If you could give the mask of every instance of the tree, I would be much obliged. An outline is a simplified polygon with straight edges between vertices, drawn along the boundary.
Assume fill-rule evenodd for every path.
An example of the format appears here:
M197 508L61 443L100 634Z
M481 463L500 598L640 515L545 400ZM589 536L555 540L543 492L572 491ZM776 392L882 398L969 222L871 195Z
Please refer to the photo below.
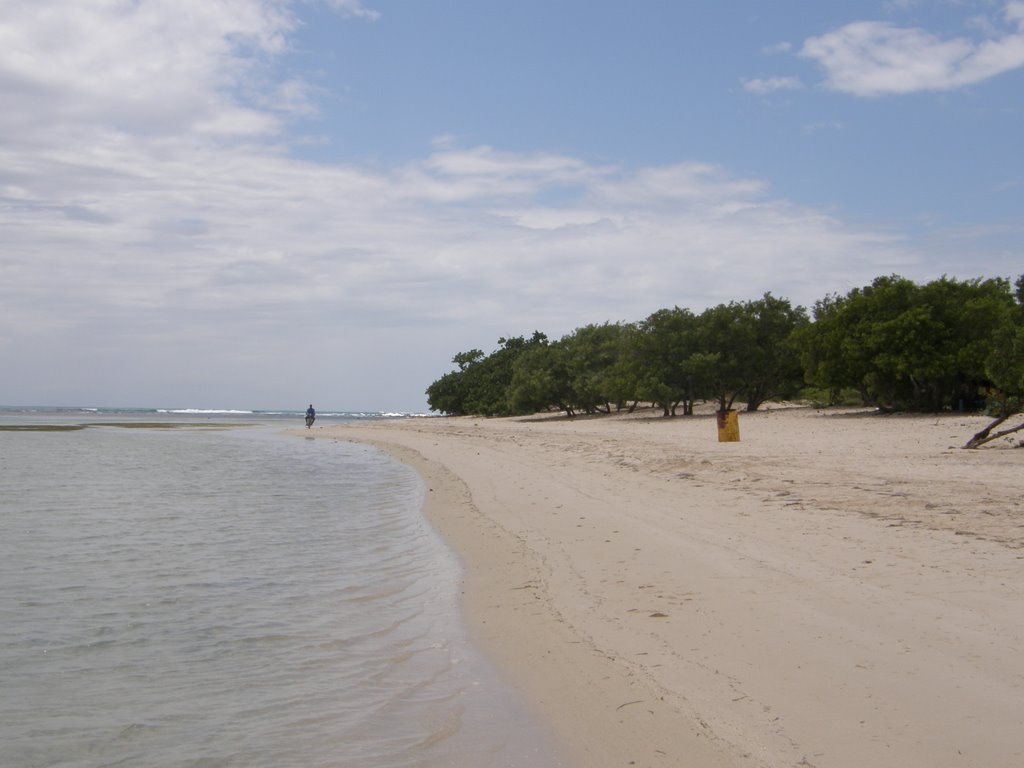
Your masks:
M614 359L610 366L604 369L601 375L601 387L609 401L615 404L617 411L627 407L631 413L639 402L639 366L635 351L640 331L635 323L619 324Z
M885 410L939 411L975 399L977 391L989 382L985 364L992 350L994 332L1008 321L1013 304L1008 281L1000 279L959 281L944 277L922 286L899 276L879 277L869 286L851 291L846 297L830 296L815 305L813 325L797 332L807 382L835 391L846 386L858 389L864 401Z
M429 408L451 415L507 416L512 414L508 399L509 389L512 379L514 363L517 357L533 346L547 343L547 336L536 330L529 341L522 336L499 339L499 348L486 357L482 351L475 349L455 355L452 360L459 368L431 384L426 390Z
M720 410L729 410L738 399L745 398L748 410L755 410L768 398L794 395L802 381L830 390L833 400L841 389L856 388L863 401L884 410L936 411L951 408L977 408L985 393L996 421L970 441L975 447L1018 430L996 430L1021 408L1023 398L1024 274L1013 283L1001 278L963 281L944 277L922 285L892 274L842 296L832 293L814 304L812 323L804 309L767 293L756 301L732 302L707 309L698 316L678 307L658 310L639 323L587 325L551 344L539 330L530 337L499 338L499 348L487 356L477 348L453 356L456 367L427 388L429 408L449 414L512 415L556 407L568 413L608 411L644 399L661 408L664 416L674 416L682 403L684 414L692 414L695 399L715 399Z
M751 327L744 336L754 342L743 351L741 359L744 382L742 388L747 404L746 411L756 411L762 403L771 398L792 396L801 389L803 382L803 370L795 338L800 329L808 324L809 320L805 309L800 307L793 308L788 300L775 297L766 292L762 299L742 304L741 322Z
M755 352L756 336L753 325L747 319L745 307L735 301L707 309L699 316L697 324L697 348L689 360L688 372L697 378L703 391L718 402L718 411L730 410L737 397L745 388L750 372L747 366L747 359Z
M461 372L453 371L443 375L429 386L426 391L428 406L430 410L452 415L463 415L465 411L464 381Z
M829 393L829 405L837 401L840 390L846 387L857 388L864 402L869 400L862 384L870 364L864 359L864 351L860 345L849 343L851 331L857 324L859 318L848 297L841 297L837 294L830 294L815 303L813 310L814 322L796 331L795 340L800 353L805 379L809 383L826 389Z
M484 358L484 353L478 349L456 354L451 361L458 366L458 370L447 373L427 388L428 407L432 410L452 415L463 415L468 412L467 405L471 392L475 389L476 367Z
M564 362L572 402L581 410L589 414L602 410L610 413L612 400L617 402L616 395L621 395L614 389L617 382L613 373L622 350L623 327L619 324L605 323L601 325L592 324L577 329L562 339L559 344L564 355Z
M692 403L692 381L686 366L686 360L694 351L696 319L691 311L677 307L659 310L637 325L636 332L630 335L631 344L626 353L635 378L637 398L653 403L662 409L664 417L674 416L680 403Z
M565 411L567 416L574 416L575 412L568 372L565 362L565 349L559 342L552 344L542 344L533 346L517 358L513 366L513 373L509 389L509 405L513 413L524 414L539 412L554 407Z
M998 431L993 431L1016 415L1024 412L1024 274L1016 282L1016 306L1010 321L998 329L993 338L993 348L986 362L986 370L993 384L988 400L993 419L984 429L974 435L963 447L976 448L1024 429L1024 422Z

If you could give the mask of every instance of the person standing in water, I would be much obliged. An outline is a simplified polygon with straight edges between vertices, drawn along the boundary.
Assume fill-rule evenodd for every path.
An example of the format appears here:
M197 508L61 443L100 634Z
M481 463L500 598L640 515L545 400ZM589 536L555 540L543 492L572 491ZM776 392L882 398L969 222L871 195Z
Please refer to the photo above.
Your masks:
M310 428L315 420L316 414L315 410L312 404L310 404L306 411L305 419L307 428Z

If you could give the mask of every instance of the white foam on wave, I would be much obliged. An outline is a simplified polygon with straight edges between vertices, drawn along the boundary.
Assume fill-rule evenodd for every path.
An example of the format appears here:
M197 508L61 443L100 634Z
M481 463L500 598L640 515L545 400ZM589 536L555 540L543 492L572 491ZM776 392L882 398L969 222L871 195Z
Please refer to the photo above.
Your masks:
M250 410L220 409L196 409L186 408L184 409L158 409L157 413L182 414L253 414L254 412Z

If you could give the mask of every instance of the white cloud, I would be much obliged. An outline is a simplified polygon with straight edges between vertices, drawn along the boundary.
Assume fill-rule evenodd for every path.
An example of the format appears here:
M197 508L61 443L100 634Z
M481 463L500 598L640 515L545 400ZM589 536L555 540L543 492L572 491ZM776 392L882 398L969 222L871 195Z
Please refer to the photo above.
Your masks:
M665 305L703 306L771 291L803 303L894 269L912 274L918 258L897 236L855 229L831 216L775 198L763 180L736 177L718 165L692 163L634 168L597 165L571 155L459 146L454 137L442 137L423 159L390 168L299 162L282 149L288 138L275 112L282 106L301 116L314 102L299 81L268 82L266 59L285 50L294 24L286 5L259 0L155 0L96 3L8 0L0 9L0 299L0 362L7 375L5 397L23 402L84 401L203 404L249 394L248 405L282 405L299 378L317 377L346 393L340 407L407 407L457 350L490 344L499 336L541 329L556 336L586 322L638 319ZM179 391L183 369L204 372L189 392ZM55 53L57 34L70 42ZM400 371L406 360L421 367Z
M376 20L380 18L380 13L376 11L365 8L360 0L328 0L329 5L349 16L371 20Z
M4 327L30 337L41 332L121 323L128 316L138 333L175 326L184 338L200 332L209 313L222 313L224 339L244 334L254 317L271 312L277 327L261 331L269 341L310 316L335 317L341 327L386 321L414 327L440 323L494 323L500 317L549 329L609 316L635 319L664 304L702 304L796 286L809 274L827 285L830 268L872 254L890 256L898 243L886 237L851 231L832 218L770 198L762 181L734 178L717 166L693 164L633 170L594 166L566 156L502 153L487 147L445 150L391 171L304 164L256 147L194 146L141 140L38 150L28 156L0 146L0 167L20 183L0 204L0 227L6 245L0 291ZM797 290L797 299L810 300L808 285ZM775 264L789 265L781 280Z
M756 78L743 81L743 86L746 91L757 94L762 95L784 90L795 90L803 88L803 84L799 78L795 77L772 77L770 78Z
M273 131L276 123L265 115L255 113L231 94L253 69L259 57L281 52L294 23L282 5L232 0L112 0L102 3L82 3L69 0L7 0L0 9L0 89L16 98L7 99L0 121L5 133L22 126L33 132L45 124L101 125L111 130L171 134L206 126L220 133L232 129L248 134Z
M268 98L264 98L259 101L270 110L295 117L307 118L318 116L319 110L316 99L322 93L322 89L317 88L300 78L294 77L276 85L273 89Z
M1004 19L1016 28L1008 34L979 41L966 38L943 39L923 29L898 27L886 22L855 22L818 37L809 38L802 47L800 55L818 62L826 71L830 89L866 97L914 92L951 90L980 82L1024 66L1024 3L1017 0L1004 6Z

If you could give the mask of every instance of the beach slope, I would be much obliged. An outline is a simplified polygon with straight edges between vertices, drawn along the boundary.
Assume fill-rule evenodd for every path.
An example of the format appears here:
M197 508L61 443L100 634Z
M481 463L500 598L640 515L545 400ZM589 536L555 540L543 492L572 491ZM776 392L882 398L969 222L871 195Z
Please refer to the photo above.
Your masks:
M741 443L718 443L712 414L666 420L650 412L590 419L412 419L316 429L317 436L376 444L417 469L426 481L429 518L464 561L464 609L471 636L520 690L566 748L567 764L582 766L816 766L824 768L976 766L994 768L1024 765L1024 451L1006 445L976 452L957 449L985 420L967 416L882 416L869 411L778 408L740 416Z

